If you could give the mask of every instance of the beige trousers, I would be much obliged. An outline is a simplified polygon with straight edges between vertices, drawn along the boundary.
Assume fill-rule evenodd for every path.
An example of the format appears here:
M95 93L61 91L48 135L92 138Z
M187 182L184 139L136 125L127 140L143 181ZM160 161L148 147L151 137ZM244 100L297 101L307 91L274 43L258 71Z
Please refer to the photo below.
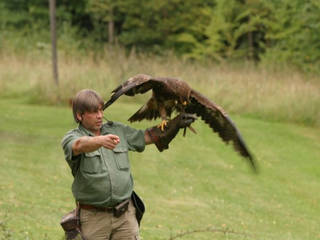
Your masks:
M112 213L97 210L93 209L91 210L81 209L80 214L81 230L86 240L139 240L139 228L138 223L136 219L135 212L136 210L131 200L130 200L129 204L128 209L123 215L118 218L114 217Z

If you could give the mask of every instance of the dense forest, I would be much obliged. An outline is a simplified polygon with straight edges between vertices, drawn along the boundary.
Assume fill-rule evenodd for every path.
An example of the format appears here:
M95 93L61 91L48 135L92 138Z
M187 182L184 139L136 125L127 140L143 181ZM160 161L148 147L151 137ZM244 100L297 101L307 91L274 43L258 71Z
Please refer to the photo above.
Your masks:
M220 63L230 62L249 61L257 64L261 63L293 66L300 70L307 72L317 72L320 66L320 0L194 0L190 1L176 0L159 0L155 1L145 0L59 0L57 4L58 43L60 49L72 47L81 50L97 50L111 44L116 44L130 51L149 53L160 55L170 51L178 56L188 59L199 61L204 61L208 60ZM26 42L24 46L29 48L40 47L42 43L50 43L48 1L38 0L1 0L0 5L0 50L9 42L17 48L23 45L18 38Z

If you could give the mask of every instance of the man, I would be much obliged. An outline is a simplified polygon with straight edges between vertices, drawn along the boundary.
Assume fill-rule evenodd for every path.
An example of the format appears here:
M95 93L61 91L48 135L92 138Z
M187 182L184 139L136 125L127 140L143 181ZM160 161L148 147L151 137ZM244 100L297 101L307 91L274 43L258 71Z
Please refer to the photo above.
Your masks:
M160 152L168 148L168 144L176 135L180 129L190 125L196 119L192 116L187 114L181 114L169 122L165 130L161 131L158 127L153 127L144 131L134 129L121 123L111 122L103 123L103 113L102 108L104 103L101 97L93 90L86 89L79 92L73 100L73 114L75 121L79 124L78 128L71 130L65 135L62 141L62 145L66 160L71 168L74 179L72 187L73 194L80 208L80 216L81 230L83 237L87 240L106 240L139 239L139 223L136 217L136 208L132 200L133 188L133 183L128 156L128 151L135 151L142 152L147 144L154 143Z

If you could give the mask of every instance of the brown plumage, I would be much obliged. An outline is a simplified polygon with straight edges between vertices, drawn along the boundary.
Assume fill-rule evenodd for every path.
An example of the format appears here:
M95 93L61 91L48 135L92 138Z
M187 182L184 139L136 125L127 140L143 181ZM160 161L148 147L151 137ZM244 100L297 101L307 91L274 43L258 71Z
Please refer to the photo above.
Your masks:
M187 83L181 80L173 78L155 78L148 75L140 74L131 78L112 91L112 96L105 104L103 109L105 109L109 106L123 94L130 96L133 96L138 93L142 94L152 89L152 96L145 105L144 105L133 115L129 119L130 122L136 121L140 121L144 119L151 120L160 117L165 121L175 111L195 114L203 119L210 127L215 132L220 136L223 141L227 143L232 142L235 150L248 160L255 171L256 169L255 160L249 151L240 133L234 124L222 108L211 101L196 91L189 87Z

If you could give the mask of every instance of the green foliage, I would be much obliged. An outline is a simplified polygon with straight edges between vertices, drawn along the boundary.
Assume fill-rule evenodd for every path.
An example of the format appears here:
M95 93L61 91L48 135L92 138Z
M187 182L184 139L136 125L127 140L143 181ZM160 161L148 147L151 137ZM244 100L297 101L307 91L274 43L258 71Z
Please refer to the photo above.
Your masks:
M86 8L87 13L91 16L91 20L93 27L91 34L93 34L95 39L99 42L104 43L108 40L110 32L108 32L108 24L110 23L118 25L122 23L123 19L122 15L124 6L123 6L125 1L123 0L114 1L110 0L88 0ZM112 29L114 31L118 32L118 29Z
M266 62L275 61L279 64L292 64L307 72L317 72L320 66L320 43L319 39L320 33L320 8L319 1L310 0L304 1L295 0L295 1L284 0L281 4L277 2L270 4L273 14L274 13L270 19L266 21L267 30L266 35L266 41L267 43L265 56L263 57Z
M230 1L226 0L218 0L216 7L212 10L210 23L206 29L206 40L202 43L200 43L194 51L195 54L221 62L227 60L234 60L247 59L256 61L259 60L259 54L263 52L264 38L264 26L263 21L270 12L265 6L264 2L259 0L250 0L244 1L234 0Z
M148 49L159 53L163 50L174 49L178 54L189 53L194 47L197 41L201 41L204 37L203 33L206 25L209 21L207 8L210 6L210 1L199 0L195 1L169 0L152 2L153 1L139 1L131 0L125 16L122 28L122 32L119 35L119 41L127 47L135 47L138 49Z
M40 0L18 1L20 0L3 0L0 4L0 11L5 14L2 19L2 27L5 27L15 29L23 30L26 26L30 26L29 27L35 23L42 23L42 27L49 23L48 14L48 2ZM33 29L36 30L38 29Z
M106 0L63 0L57 2L57 18L59 37L58 45L59 49L68 50L70 45L64 42L74 43L72 49L101 52L108 42L118 44L124 47L129 51L150 52L163 55L171 51L181 57L199 60L213 60L221 63L249 61L278 67L293 66L305 72L317 73L320 68L320 8L318 0L213 0L196 0L192 1L174 0L153 1L143 0L120 0L116 1ZM16 0L2 0L0 4L0 52L4 48L10 48L30 49L39 47L34 43L49 43L49 29L48 2L39 0L20 1ZM7 34L23 40L7 41L8 47L4 44ZM10 44L20 46L11 47Z

